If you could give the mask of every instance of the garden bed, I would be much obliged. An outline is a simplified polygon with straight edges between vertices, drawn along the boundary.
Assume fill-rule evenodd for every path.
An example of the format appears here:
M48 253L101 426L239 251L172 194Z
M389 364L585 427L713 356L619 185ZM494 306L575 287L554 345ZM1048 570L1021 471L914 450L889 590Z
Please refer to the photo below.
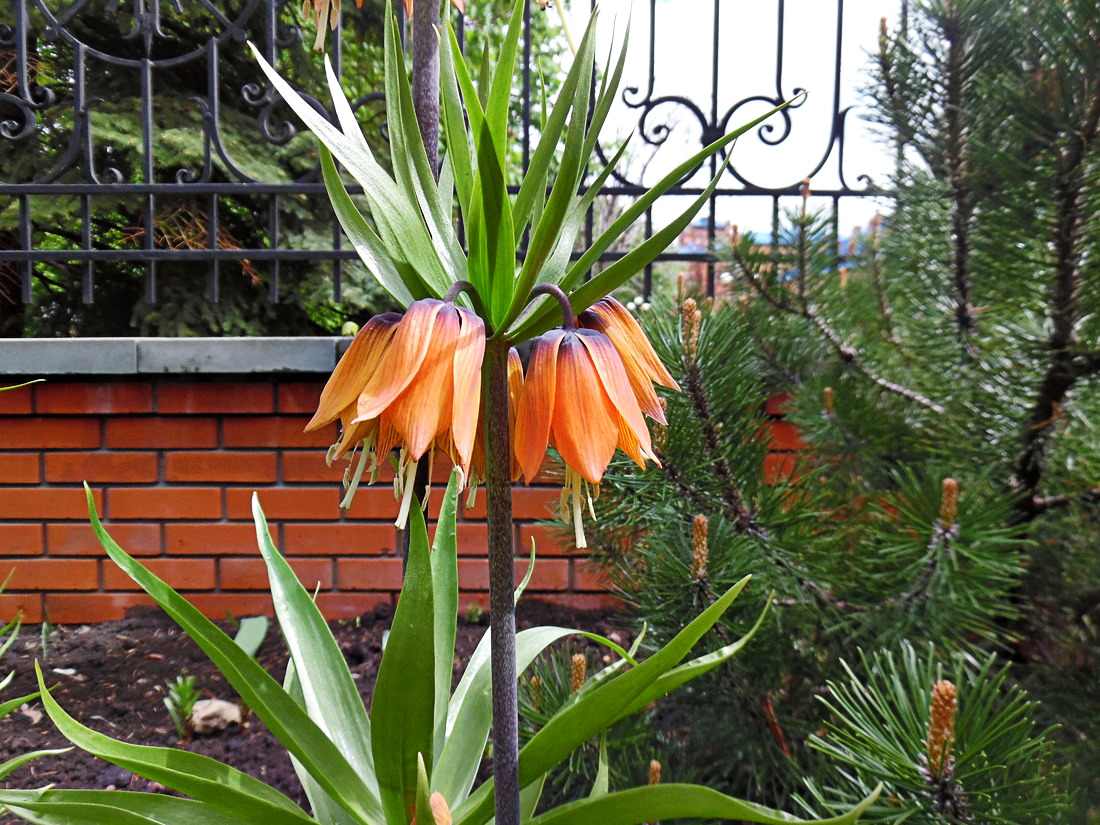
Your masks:
M176 746L214 757L265 781L303 805L307 804L284 748L253 715L242 726L231 725L227 730L180 743L163 702L168 685L183 671L195 677L203 694L234 701L236 694L197 646L164 615L150 611L149 615L99 624L55 627L47 633L44 651L39 627L27 626L0 664L0 673L16 672L3 698L24 695L35 690L34 661L40 661L59 704L81 723L126 742L162 746ZM76 749L62 755L45 757L18 770L6 779L6 787L113 788L161 792L164 788ZM329 623L364 698L368 703L381 655L382 632L390 626L391 610L383 607L356 620ZM35 701L0 720L0 761L35 749L65 747L67 743ZM626 641L625 618L611 611L578 611L530 599L517 606L517 626L553 625L580 628ZM455 680L459 677L487 626L487 614L481 623L459 622L455 656ZM259 662L279 680L283 676L287 655L277 627L273 624L258 654ZM9 814L0 816L0 823L21 822ZM582 648L594 644L579 638L574 643Z

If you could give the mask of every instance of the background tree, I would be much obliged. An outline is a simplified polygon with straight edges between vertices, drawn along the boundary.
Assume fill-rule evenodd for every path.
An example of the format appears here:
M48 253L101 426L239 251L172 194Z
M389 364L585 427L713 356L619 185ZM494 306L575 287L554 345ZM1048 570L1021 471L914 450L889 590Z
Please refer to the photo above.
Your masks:
M897 32L884 30L870 90L877 120L897 153L893 211L837 250L808 185L774 246L739 237L727 253L735 279L731 304L717 308L695 299L652 315L649 325L684 392L668 396L670 426L660 452L667 471L661 477L623 464L598 501L603 559L612 579L660 639L675 626L686 602L703 598L726 577L754 572L753 591L762 602L774 588L773 612L741 660L743 686L729 674L697 688L681 718L694 720L688 750L722 776L779 797L797 791L804 773L842 788L845 781L807 744L829 716L814 698L858 648L890 655L901 642L933 643L943 658L996 654L1039 701L1028 717L1062 724L1052 755L1031 760L1033 779L1060 763L1077 771L1065 781L1050 773L1045 791L1078 790L1076 822L1100 806L1094 766L1100 763L1100 646L1096 637L1100 478L1095 422L1100 411L1100 326L1092 310L1100 289L1097 261L1097 120L1100 114L1097 5L1080 0L1062 3L931 0L914 4ZM788 392L787 421L797 424L806 449L766 460L764 397ZM707 517L708 556L702 565L689 537L698 515ZM949 811L931 812L929 822L955 822ZM891 719L882 718L880 733L892 737ZM933 686L912 685L915 696Z

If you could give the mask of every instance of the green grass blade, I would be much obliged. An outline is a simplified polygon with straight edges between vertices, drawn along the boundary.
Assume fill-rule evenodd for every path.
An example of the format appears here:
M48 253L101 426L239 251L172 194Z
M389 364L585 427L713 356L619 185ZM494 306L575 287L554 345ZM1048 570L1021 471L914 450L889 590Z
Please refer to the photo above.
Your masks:
M372 746L382 805L389 825L407 825L414 813L418 754L431 755L433 750L435 670L433 661L434 641L434 599L426 526L421 508L414 503L409 516L410 543L404 583L378 673L371 704Z
M17 756L0 764L0 780L5 778L17 769L30 762L37 759L48 756L60 755L69 752L72 748L62 748L58 749L47 749L25 753Z
M258 543L268 573L275 613L294 664L307 713L343 755L350 767L364 780L360 787L362 808L373 822L383 819L381 804L376 793L364 779L375 775L371 747L371 726L362 700L343 655L319 609L286 560L273 544L258 495L253 493L252 508Z

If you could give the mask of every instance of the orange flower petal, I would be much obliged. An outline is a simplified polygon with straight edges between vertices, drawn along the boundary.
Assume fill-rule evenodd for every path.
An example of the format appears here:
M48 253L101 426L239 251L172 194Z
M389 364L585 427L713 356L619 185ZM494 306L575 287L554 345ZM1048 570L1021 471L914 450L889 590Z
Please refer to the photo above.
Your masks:
M450 429L454 399L454 369L455 347L460 327L459 316L452 306L436 313L434 327L429 333L428 347L416 373L405 389L387 408L395 429L403 436L405 446L414 461L420 458L438 436Z
M479 317L464 309L458 308L455 312L460 323L453 359L453 409L451 423L452 437L462 470L467 474L479 419L481 368L484 356L485 340L484 322Z
M390 345L381 361L359 396L358 407L358 418L367 419L376 417L394 401L410 384L421 368L432 340L435 321L445 304L437 299L426 299L412 303L395 330Z
M586 480L594 484L599 482L614 453L618 440L618 412L605 389L588 350L576 333L569 332L563 335L557 357L557 387L551 426L551 439L564 461Z
M528 485L534 479L545 456L554 409L557 378L557 363L559 347L565 334L562 330L552 330L537 339L534 343L516 419L514 442L516 455Z
M334 421L360 394L382 358L394 333L394 328L402 317L395 313L384 313L372 317L355 336L326 383L321 395L316 413L306 426L307 431L318 429Z
M590 307L591 310L605 319L616 334L610 336L615 342L618 338L629 343L629 348L647 372L652 381L672 389L679 390L679 386L655 352L640 325L623 305L611 296L607 296Z
M508 356L509 415L509 438L512 445L512 480L516 482L522 473L516 453L515 446L516 442L515 435L519 404L522 398L524 385L522 363L517 350L513 347L509 349Z
M644 468L644 458L652 455L650 436L637 401L618 353L609 338L593 330L578 330L576 336L586 348L606 392L618 415L620 436L619 445L640 466Z
M353 401L340 413L341 425L341 437L333 456L337 458L342 456L355 446L358 442L366 438L373 432L378 429L378 419L372 419L361 421L355 421L356 411L356 405Z

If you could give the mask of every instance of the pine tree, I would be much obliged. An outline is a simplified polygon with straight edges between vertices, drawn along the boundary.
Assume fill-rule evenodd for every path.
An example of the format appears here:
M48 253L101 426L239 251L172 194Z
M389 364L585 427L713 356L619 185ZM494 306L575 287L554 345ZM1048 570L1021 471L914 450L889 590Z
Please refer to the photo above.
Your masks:
M1039 702L1017 706L1023 717L1062 724L1053 748L1022 761L993 741L987 758L1049 786L1031 821L1057 821L1067 787L1079 788L1077 820L1100 808L1100 786L1090 765L1100 764L1100 646L1097 639L1100 520L1100 459L1095 430L1100 410L1100 318L1091 309L1100 297L1097 139L1100 114L1100 8L1087 0L1003 3L996 0L930 0L914 4L896 32L883 29L871 90L877 120L897 154L892 211L837 249L829 218L815 209L810 181L773 244L739 236L725 254L733 277L731 300L717 305L694 296L649 314L646 323L683 391L667 396L669 428L659 439L663 470L639 471L623 462L605 484L598 505L600 555L618 589L660 640L724 581L752 572L756 608L772 608L738 662L676 704L698 758L740 793L762 792L771 802L797 792L804 774L833 789L845 786L836 764L806 746L826 722L841 729L854 723L842 702L829 714L813 700L861 647L872 663L905 645L930 645L945 664L967 656L1000 663L980 671L986 693L1011 703L1012 682L1024 683ZM796 424L806 447L789 478L765 453L769 422L762 400L777 391L791 394L785 422ZM930 822L1029 821L967 815L943 807L919 811ZM724 632L744 632L756 617L748 611L732 617ZM691 536L706 517L705 562ZM1070 779L1059 778L1054 765L1080 766ZM892 737L895 721L882 717L880 735ZM933 684L906 687L925 696Z

